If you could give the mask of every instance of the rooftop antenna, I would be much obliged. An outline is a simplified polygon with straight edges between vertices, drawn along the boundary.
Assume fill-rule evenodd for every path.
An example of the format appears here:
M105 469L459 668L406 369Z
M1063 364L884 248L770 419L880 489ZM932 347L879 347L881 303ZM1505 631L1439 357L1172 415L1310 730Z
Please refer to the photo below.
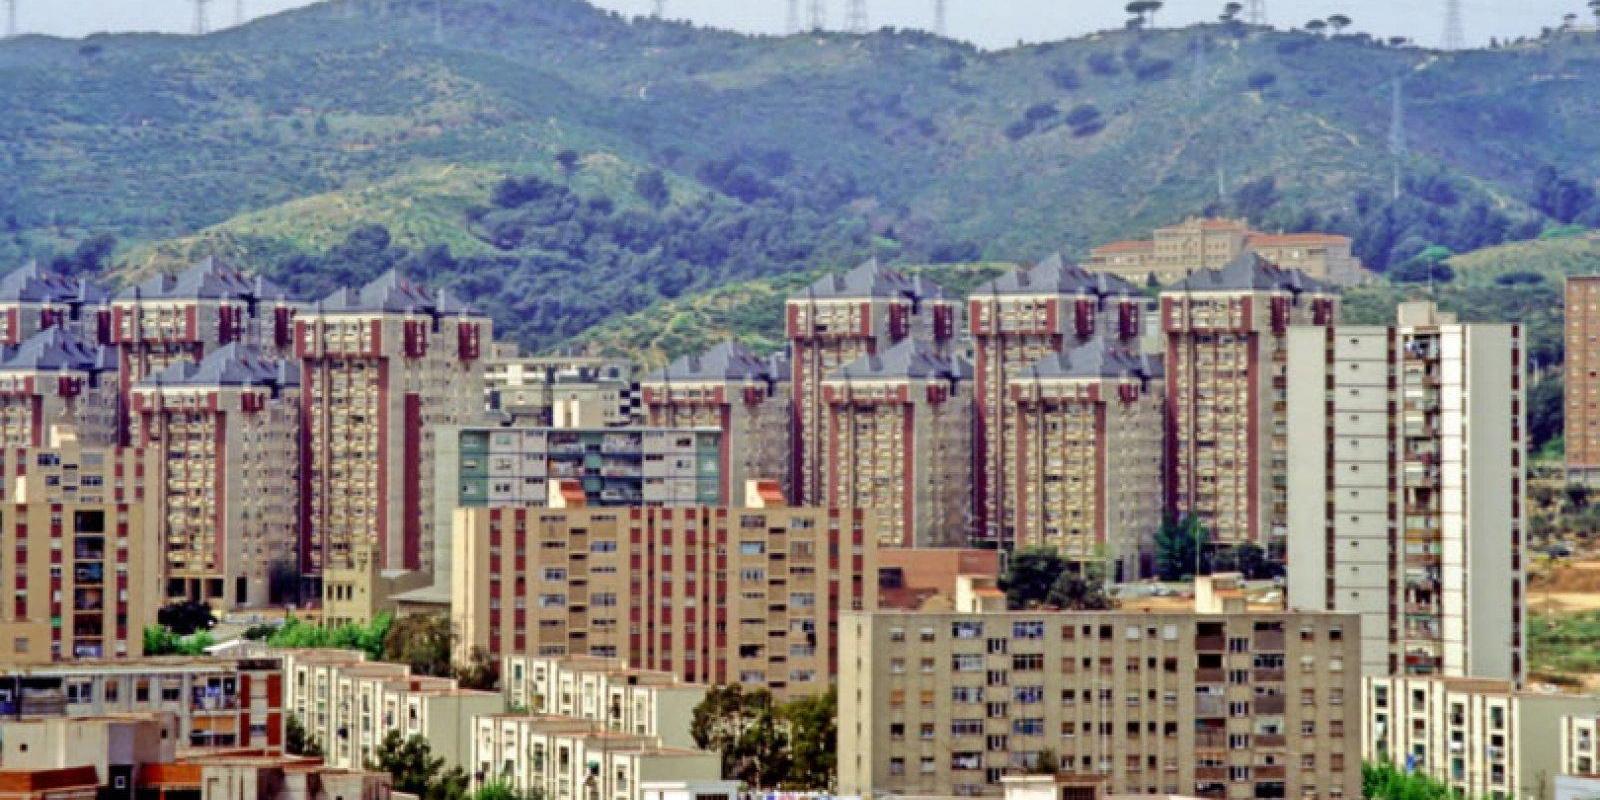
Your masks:
M1462 16L1462 8L1460 0L1446 0L1443 45L1443 50L1459 50L1465 48L1464 26Z
M800 16L800 5L799 0L787 0L786 33L791 34L796 34L801 32L802 28Z
M1253 26L1264 26L1268 24L1265 0L1249 0L1247 12L1247 23Z
M210 0L192 0L194 8L193 27L193 33L198 36L206 35L209 31L209 22L207 10Z
M1406 139L1404 129L1403 85L1401 78L1397 76L1392 82L1391 127L1389 138L1389 147L1392 160L1393 173L1392 178L1392 199L1398 200L1401 194L1402 182L1402 162L1406 149Z
M858 34L866 34L869 29L866 0L848 0L846 30L851 33Z
M6 20L4 33L5 38L14 38L18 36L17 7L18 0L5 0L6 8Z
M825 29L826 25L826 11L825 0L809 0L809 26L812 31L821 31Z
M934 30L937 35L943 37L948 35L947 20L947 0L934 0Z

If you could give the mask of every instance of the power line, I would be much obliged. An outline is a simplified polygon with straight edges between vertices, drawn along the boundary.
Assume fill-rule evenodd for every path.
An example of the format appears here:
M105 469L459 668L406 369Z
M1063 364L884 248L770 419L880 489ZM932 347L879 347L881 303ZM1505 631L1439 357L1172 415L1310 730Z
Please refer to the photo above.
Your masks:
M1249 5L1247 11L1247 23L1256 26L1263 26L1268 24L1265 0L1249 0Z
M869 29L866 0L848 0L846 30L851 33L858 34L866 34Z
M809 0L809 26L812 31L821 31L825 29L826 25L826 11L825 0Z
M1465 45L1464 27L1462 16L1462 6L1460 0L1446 0L1443 42L1443 50L1456 50L1463 49Z
M934 0L934 32L941 37L948 35L947 20L947 0Z

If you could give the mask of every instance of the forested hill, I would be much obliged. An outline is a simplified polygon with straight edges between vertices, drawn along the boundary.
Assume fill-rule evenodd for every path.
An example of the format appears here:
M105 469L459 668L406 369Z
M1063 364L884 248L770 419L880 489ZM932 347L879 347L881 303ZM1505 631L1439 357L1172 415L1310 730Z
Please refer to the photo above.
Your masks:
M1555 221L1600 222L1591 187L1600 165L1600 41L1563 32L1505 49L1441 54L1346 35L1328 38L1218 24L1180 30L1126 31L991 53L916 32L752 38L670 22L626 20L574 0L450 0L437 27L434 0L343 0L283 14L207 37L109 36L74 42L29 37L0 44L0 264L53 256L67 269L140 273L213 251L314 292L397 263L420 278L451 284L496 313L502 327L530 345L549 346L606 318L728 283L847 263L870 254L910 262L1026 260L1140 232L1204 210L1245 215L1268 229L1349 231L1369 264L1386 269L1438 244L1459 251L1533 234ZM1404 78L1406 148L1404 197L1389 200L1391 83Z

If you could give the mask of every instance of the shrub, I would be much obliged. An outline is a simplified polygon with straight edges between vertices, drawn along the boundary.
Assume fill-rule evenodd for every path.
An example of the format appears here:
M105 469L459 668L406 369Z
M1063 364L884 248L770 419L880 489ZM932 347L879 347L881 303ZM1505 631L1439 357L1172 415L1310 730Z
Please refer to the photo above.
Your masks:
M1274 73L1267 71L1257 71L1249 76L1247 80L1247 84L1250 89L1254 91L1263 91L1272 86L1277 82L1277 77Z
M1102 52L1098 52L1088 55L1087 62L1089 67L1094 73L1105 76L1111 76L1120 73L1120 68L1114 55Z
M1149 61L1141 62L1134 67L1134 74L1137 79L1143 81L1152 81L1161 80L1171 77L1174 67L1173 61L1167 59L1158 59Z

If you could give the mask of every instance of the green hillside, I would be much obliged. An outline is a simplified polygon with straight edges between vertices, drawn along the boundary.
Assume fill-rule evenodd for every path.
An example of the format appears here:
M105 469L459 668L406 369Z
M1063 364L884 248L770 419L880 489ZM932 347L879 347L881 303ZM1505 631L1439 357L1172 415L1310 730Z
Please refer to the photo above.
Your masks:
M552 346L600 321L729 284L852 263L872 252L904 263L1032 260L1059 248L1070 254L1202 211L1242 215L1269 229L1346 231L1368 264L1383 269L1439 244L1461 252L1535 234L1552 222L1600 224L1592 185L1600 167L1600 41L1566 34L1509 49L1442 54L1387 46L1362 36L1319 37L1216 24L1180 30L1120 31L993 53L917 32L751 37L605 13L577 0L460 0L446 5L443 32L435 31L434 0L391 0L378 18L323 4L206 37L107 36L72 42L33 37L0 43L0 265L65 253L98 234L118 237L117 276L127 278L213 251L313 292L395 264L493 309L503 329L532 347ZM1404 75L1408 140L1404 197L1388 199L1390 80ZM502 192L507 177L539 179L531 193Z

